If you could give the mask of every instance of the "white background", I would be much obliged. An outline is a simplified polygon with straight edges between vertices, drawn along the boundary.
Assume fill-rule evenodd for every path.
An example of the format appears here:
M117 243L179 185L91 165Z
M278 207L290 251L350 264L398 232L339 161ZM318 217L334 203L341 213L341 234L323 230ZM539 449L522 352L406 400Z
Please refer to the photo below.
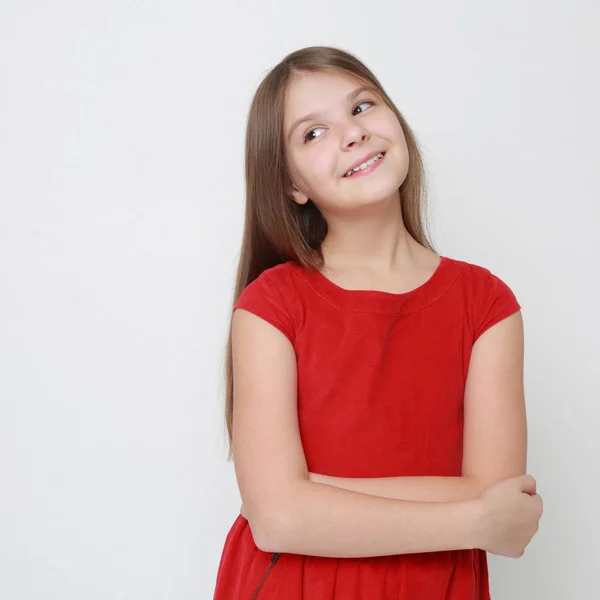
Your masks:
M486 266L510 285L522 305L526 331L526 389L529 430L529 472L536 477L545 508L539 531L519 561L488 555L493 599L598 599L600 555L598 404L600 397L598 204L600 11L595 1L466 1L199 1L4 2L0 9L0 592L1 600L178 600L211 598L223 543L241 505L232 464L225 461L222 369L235 270L244 216L243 148L247 110L258 81L291 50L310 45L333 45L353 52L376 73L421 142L429 180L433 239L440 254Z

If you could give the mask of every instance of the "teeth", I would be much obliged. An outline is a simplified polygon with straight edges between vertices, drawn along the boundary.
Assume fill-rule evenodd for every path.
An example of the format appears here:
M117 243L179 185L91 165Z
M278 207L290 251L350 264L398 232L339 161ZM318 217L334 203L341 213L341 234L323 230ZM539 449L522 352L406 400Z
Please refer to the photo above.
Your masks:
M356 172L360 170L363 170L374 163L375 162L380 159L383 158L383 153L379 153L373 157L369 160L356 167L355 167L347 172L344 176L344 177L348 177L354 172Z

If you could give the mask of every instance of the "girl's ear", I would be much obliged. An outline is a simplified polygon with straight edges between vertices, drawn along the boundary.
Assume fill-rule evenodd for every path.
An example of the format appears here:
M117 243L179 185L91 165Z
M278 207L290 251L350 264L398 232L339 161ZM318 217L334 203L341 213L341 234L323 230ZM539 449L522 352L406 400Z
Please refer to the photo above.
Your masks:
M292 184L289 184L286 188L286 195L292 200L301 205L305 204L309 199L307 195L297 188Z

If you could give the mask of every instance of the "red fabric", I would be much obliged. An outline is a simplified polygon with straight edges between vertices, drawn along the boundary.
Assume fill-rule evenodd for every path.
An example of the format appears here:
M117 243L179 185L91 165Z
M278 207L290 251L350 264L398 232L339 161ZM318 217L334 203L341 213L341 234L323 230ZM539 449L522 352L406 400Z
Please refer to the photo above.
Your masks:
M444 256L430 280L408 293L396 294L371 290L344 290L317 271L311 273L292 260L266 270L245 288L235 306L253 312L284 332L295 348L298 364L298 412L300 432L308 466L310 472L339 477L460 476L462 465L463 395L473 343L484 331L521 308L512 290L488 269ZM267 574L255 600L489 600L487 554L479 549L357 558L316 557L282 552L270 569L272 554L257 549L247 520L239 515L228 533L219 565L214 600L250 600L262 577Z

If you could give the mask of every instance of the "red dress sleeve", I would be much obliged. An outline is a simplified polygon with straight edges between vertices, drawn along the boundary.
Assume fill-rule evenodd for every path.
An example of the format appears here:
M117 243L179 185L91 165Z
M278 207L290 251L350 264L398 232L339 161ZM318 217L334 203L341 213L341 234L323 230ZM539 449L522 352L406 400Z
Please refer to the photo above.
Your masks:
M473 343L488 329L500 321L520 310L521 306L511 288L502 280L491 272L488 272L487 278L475 313Z
M290 312L290 304L281 283L272 280L267 272L263 271L260 275L245 287L234 306L233 311L239 308L249 311L271 324L280 331L294 344L295 340L295 330L292 316Z

